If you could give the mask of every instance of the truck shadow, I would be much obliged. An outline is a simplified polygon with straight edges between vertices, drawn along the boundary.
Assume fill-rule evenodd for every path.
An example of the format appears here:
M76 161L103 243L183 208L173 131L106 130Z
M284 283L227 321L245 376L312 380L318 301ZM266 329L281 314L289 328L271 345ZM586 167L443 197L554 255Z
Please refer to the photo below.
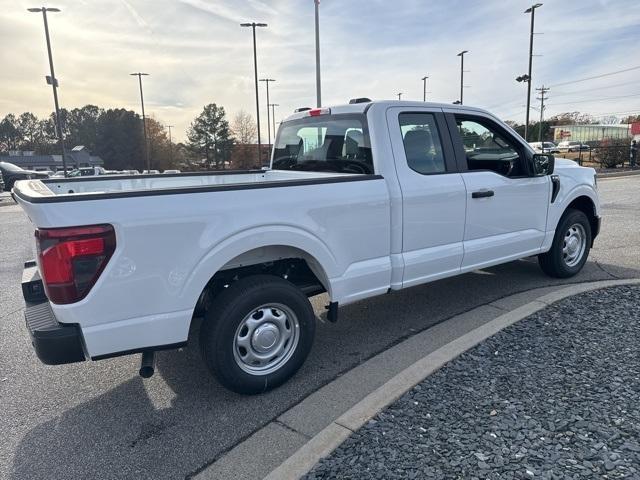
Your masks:
M404 338L462 312L517 292L548 286L620 277L640 277L639 270L589 262L580 275L568 282L546 278L530 259L488 269L356 303L342 308L338 324L319 323L315 345L306 363L295 377L278 389L260 396L240 396L225 390L206 372L197 347L197 326L193 329L188 348L158 353L156 376L144 381L137 376L139 355L68 367L68 386L64 389L47 387L46 380L37 388L66 393L51 397L51 405L76 404L61 415L38 424L22 438L14 455L11 479L136 478L140 479L183 478L210 463L239 441L342 373ZM111 383L124 379L120 384L103 393L95 395L93 381L106 372ZM321 297L315 301L318 312L324 302ZM83 402L74 399L97 395ZM42 405L43 416L47 413L49 405Z

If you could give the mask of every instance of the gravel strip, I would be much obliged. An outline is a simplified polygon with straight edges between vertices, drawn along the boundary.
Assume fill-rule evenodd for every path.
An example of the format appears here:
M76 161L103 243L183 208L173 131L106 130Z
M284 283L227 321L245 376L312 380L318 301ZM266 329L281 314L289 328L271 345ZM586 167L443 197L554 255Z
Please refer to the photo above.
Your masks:
M586 293L559 302L506 329L453 361L415 387L353 435L328 457L320 461L305 478L309 480L329 478L354 479L472 478L503 479L517 478L570 479L597 478L640 478L640 286L624 286Z

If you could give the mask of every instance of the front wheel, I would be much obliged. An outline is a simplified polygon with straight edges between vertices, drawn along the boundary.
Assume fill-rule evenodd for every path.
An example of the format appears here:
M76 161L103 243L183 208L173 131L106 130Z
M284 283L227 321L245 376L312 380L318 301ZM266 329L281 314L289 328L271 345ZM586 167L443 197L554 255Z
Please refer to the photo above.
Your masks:
M583 267L588 257L592 240L591 225L586 215L581 211L573 209L568 209L561 219L557 227L551 249L547 252L538 256L539 263L542 269L547 275L558 278L567 278L576 275Z
M266 275L257 275L242 279L231 285L218 296L207 312L200 336L200 344L204 359L209 369L225 387L238 393L251 394L261 393L280 385L293 376L304 362L312 346L315 330L315 315L308 299L297 287L282 278Z

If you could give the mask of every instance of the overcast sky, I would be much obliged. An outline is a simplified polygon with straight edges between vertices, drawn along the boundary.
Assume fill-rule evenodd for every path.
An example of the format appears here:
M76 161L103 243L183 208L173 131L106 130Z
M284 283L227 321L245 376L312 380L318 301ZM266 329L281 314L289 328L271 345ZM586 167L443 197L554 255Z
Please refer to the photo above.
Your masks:
M104 107L123 107L139 111L138 79L127 74L138 70L152 74L144 79L145 109L163 123L175 125L174 136L181 141L190 122L208 102L224 106L230 116L242 108L255 116L251 30L238 27L244 21L267 22L269 27L258 30L258 76L277 79L271 86L271 101L280 105L275 114L278 121L300 106L315 105L314 9L312 0L52 0L46 4L63 9L49 18L61 106L69 109L91 103ZM393 99L401 91L404 99L422 99L422 76L429 75L428 98L449 103L459 98L459 50L470 50L465 59L465 104L487 107L503 118L523 122L526 86L513 78L527 72L530 15L523 13L531 2L517 0L322 0L320 7L323 104L345 103L351 97L365 96L375 99ZM547 114L578 110L595 114L640 113L640 68L640 2L636 0L546 0L536 14L536 29L533 86L551 85ZM41 15L25 11L38 2L19 0L0 0L0 116L29 110L41 116L53 110L52 94L44 79L48 68ZM624 73L566 85L554 85L630 68ZM265 90L260 83L262 131L266 131Z

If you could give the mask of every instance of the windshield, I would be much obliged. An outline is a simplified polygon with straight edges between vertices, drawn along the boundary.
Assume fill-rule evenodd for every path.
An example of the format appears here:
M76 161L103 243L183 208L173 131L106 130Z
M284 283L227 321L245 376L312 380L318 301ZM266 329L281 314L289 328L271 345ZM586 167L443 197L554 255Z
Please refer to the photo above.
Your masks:
M0 168L9 172L19 172L24 171L23 169L11 163L5 162L0 162Z
M283 123L280 129L274 150L272 169L291 170L364 174L370 174L374 173L365 115L356 114L346 114L344 115L324 115L305 118Z

